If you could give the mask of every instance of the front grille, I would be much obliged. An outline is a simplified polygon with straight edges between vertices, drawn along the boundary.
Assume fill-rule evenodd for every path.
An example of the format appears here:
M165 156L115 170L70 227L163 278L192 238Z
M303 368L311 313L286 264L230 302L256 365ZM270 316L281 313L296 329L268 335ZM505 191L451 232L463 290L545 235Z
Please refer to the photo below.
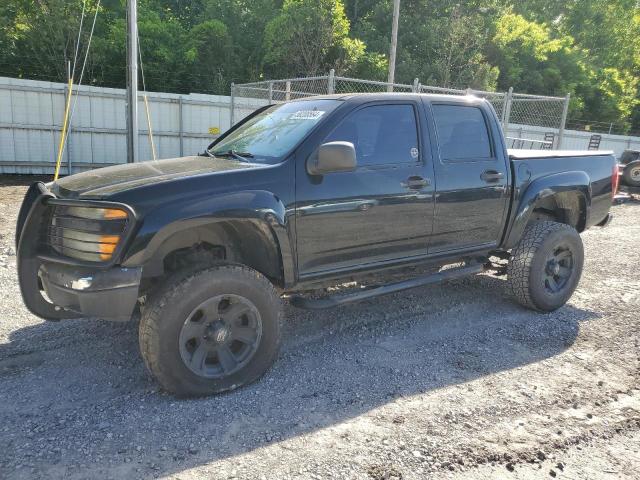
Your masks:
M43 223L45 228L43 238L45 246L63 256L85 261L96 262L109 261L127 229L128 219L92 219L75 216L70 213L70 207L61 205L50 205L48 215Z

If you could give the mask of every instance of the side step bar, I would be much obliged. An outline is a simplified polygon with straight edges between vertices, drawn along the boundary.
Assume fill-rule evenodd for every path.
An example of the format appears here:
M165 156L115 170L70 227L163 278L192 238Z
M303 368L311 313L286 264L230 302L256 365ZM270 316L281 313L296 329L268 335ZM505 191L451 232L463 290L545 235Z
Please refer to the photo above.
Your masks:
M385 285L349 294L331 296L318 299L311 299L300 296L295 296L291 297L290 302L293 306L304 309L317 310L325 309L353 303L375 297L393 293L429 284L439 283L443 281L476 274L484 271L485 267L483 264L474 264L450 269L400 282Z

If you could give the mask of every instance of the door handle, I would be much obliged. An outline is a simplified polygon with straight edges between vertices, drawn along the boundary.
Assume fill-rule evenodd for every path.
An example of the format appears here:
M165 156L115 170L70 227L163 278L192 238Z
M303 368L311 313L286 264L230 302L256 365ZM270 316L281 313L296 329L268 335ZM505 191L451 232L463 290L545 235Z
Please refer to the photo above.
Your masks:
M407 179L407 181L402 183L402 187L415 190L419 190L431 184L430 180L419 176L412 176Z
M484 182L491 183L496 182L504 178L504 173L493 170L488 170L483 172L480 176L481 180L486 181Z

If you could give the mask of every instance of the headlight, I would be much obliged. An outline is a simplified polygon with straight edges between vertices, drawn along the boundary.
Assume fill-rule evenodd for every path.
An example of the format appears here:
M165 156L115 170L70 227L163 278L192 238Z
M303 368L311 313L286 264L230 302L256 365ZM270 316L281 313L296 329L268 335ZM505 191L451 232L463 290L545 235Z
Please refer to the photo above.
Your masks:
M47 235L49 245L56 251L62 255L81 260L101 262L111 260L126 229L129 218L127 211L119 208L88 207L82 206L66 206L56 205L53 211Z

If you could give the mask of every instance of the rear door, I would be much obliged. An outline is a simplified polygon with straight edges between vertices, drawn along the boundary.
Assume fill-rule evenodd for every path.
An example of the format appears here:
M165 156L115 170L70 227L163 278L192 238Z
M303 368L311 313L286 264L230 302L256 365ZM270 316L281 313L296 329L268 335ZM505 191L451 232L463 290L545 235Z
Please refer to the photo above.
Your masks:
M298 269L302 277L358 268L408 257L426 255L433 216L433 204L432 165L428 163L429 153L421 148L423 135L420 127L424 122L423 107L419 101L401 101L368 103L359 106L345 116L331 132L314 142L314 148L323 143L333 141L348 141L355 145L358 166L354 172L331 173L324 175L308 175L305 166L306 157L299 159L296 168L296 224Z
M433 102L430 109L435 137L434 161L436 180L436 203L433 234L429 249L430 254L456 250L497 246L501 236L509 201L508 189L509 174L503 148L499 139L499 126L489 110L480 104L468 104L440 102Z

